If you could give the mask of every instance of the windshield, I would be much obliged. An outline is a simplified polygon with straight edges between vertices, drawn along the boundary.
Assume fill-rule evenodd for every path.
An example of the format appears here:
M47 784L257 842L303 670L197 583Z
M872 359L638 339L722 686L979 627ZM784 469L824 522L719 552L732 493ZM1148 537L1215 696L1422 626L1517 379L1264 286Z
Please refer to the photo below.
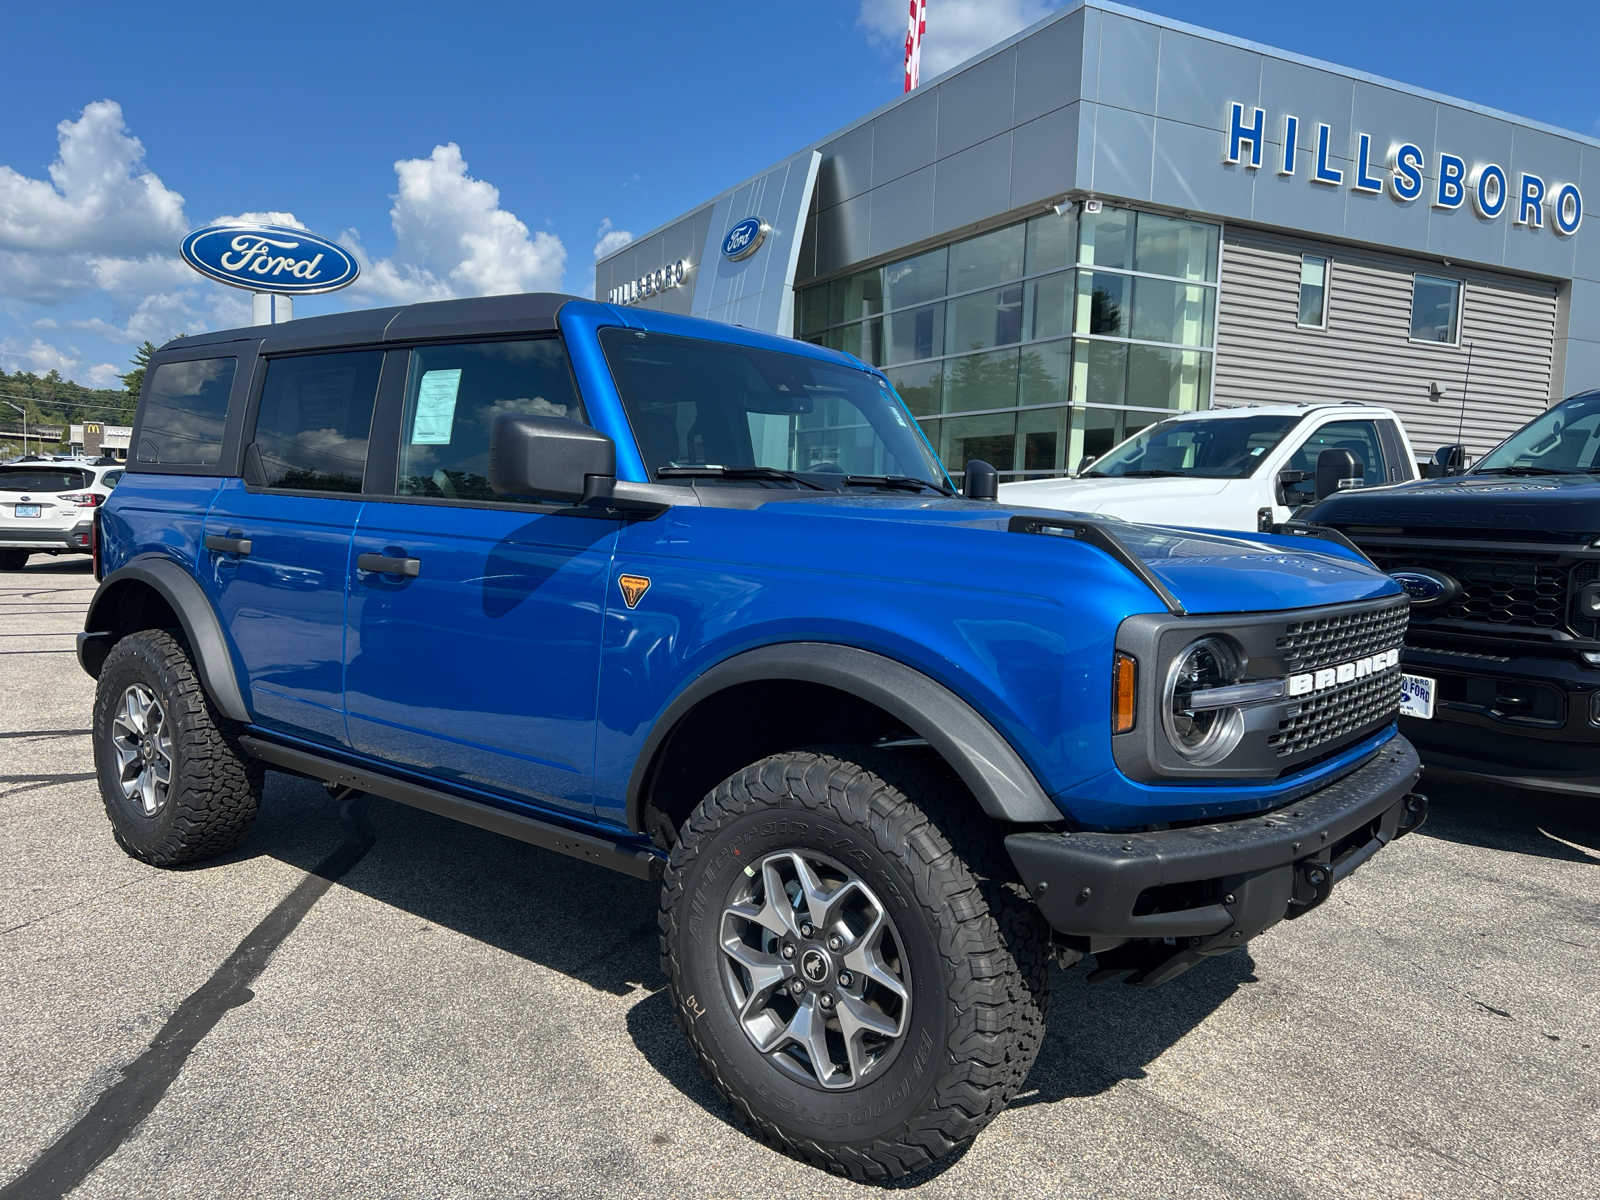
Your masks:
M87 471L54 467L0 467L0 492L39 492L44 493L67 492L82 490L90 485L91 477Z
M1086 477L1187 476L1236 480L1250 476L1290 429L1300 422L1299 416L1263 415L1258 416L1200 419L1173 419L1151 426L1107 452L1082 474Z
M1592 392L1571 398L1532 421L1483 458L1473 469L1474 474L1518 471L1561 473L1593 472L1600 468L1600 392Z
M894 481L919 483L943 492L950 485L938 461L886 380L866 371L801 355L629 329L601 329L599 337L651 479L680 483L703 482L720 469L744 486L804 487L895 486Z

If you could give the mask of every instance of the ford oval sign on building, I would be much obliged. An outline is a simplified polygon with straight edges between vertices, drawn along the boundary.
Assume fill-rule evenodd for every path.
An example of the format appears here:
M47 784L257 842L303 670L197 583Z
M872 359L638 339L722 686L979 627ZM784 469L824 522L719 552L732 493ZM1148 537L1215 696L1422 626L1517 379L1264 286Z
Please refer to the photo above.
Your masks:
M755 253L763 243L769 230L760 217L749 217L739 222L729 229L723 240L722 249L724 256L730 261L742 261Z
M270 225L217 225L195 230L182 241L181 256L194 270L218 282L260 293L290 295L332 292L356 281L360 270L353 255L335 242L304 230Z

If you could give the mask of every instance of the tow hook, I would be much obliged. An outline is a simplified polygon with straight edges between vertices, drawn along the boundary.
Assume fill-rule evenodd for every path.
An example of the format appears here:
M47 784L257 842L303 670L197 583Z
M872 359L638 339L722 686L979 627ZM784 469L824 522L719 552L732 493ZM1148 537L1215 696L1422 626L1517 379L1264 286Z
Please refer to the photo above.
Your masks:
M1331 892L1334 881L1334 871L1329 863L1313 860L1304 860L1295 865L1293 888L1293 903L1306 910L1321 904Z
M1410 832L1423 824L1428 814L1429 802L1425 794L1411 793L1405 797L1398 833L1402 834Z

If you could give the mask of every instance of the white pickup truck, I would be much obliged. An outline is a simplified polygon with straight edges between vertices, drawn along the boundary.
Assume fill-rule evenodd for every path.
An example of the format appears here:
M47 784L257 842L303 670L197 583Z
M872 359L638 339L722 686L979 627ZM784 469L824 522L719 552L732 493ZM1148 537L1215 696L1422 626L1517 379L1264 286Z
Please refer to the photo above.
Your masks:
M1075 477L1002 483L999 498L1008 503L1079 512L1103 513L1137 522L1218 529L1262 530L1289 519L1295 510L1343 488L1399 483L1419 478L1415 455L1399 418L1384 407L1352 403L1307 403L1219 409L1176 415L1150 426L1079 467Z

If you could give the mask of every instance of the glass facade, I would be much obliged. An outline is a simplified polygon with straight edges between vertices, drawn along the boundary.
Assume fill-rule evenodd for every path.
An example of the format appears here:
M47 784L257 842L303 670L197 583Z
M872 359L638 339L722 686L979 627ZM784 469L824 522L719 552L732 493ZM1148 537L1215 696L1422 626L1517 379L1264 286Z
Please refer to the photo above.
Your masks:
M958 476L969 458L987 459L1007 478L1060 474L1169 412L1208 407L1215 348L1219 225L1106 207L1094 214L1048 214L800 291L796 307L799 337L851 353L885 370L952 473Z

